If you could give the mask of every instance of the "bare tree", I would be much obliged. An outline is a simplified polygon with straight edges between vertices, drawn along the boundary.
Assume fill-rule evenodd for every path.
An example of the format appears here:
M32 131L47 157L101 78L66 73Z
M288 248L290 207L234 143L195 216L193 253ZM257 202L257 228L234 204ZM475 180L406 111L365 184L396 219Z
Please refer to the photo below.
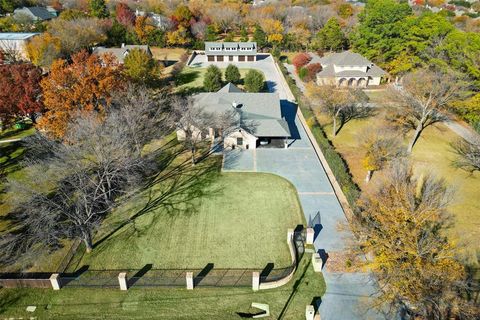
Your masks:
M0 40L0 58L1 56L0 63L2 63L13 64L21 61L25 59L23 57L21 53L23 49L16 45L8 42L6 41Z
M371 109L367 106L368 98L361 90L346 89L348 90L340 90L333 86L318 86L311 84L307 84L307 97L312 100L313 103L318 105L321 111L329 116L332 120L332 135L334 138L343 125L351 119L365 117L371 114ZM337 126L337 120L341 121L340 126Z
M403 106L395 117L394 121L407 130L415 130L408 147L408 152L411 153L414 146L424 129L434 123L446 121L447 117L442 112L447 105L464 92L464 87L453 72L445 73L423 69L410 73L403 78L403 87L399 89L392 89L393 94L402 101Z
M390 161L399 157L403 154L402 142L399 136L391 130L385 127L373 128L369 127L359 133L358 138L365 153L363 158L362 163L367 172L365 179L368 184L374 172L383 168Z
M179 140L183 140L184 144L191 152L191 162L194 166L196 162L196 154L199 143L209 134L209 130L212 126L214 122L214 114L207 112L196 104L194 98L190 97L186 98L182 97L175 97L172 102L171 115L172 115L171 119L176 127Z
M212 20L215 23L220 27L225 34L230 30L235 27L237 21L239 16L238 12L232 8L227 6L217 7L219 6L215 6L207 10L207 14Z
M42 248L55 248L63 238L77 238L83 241L88 252L92 249L92 236L95 230L108 212L117 205L117 198L128 194L142 183L144 177L149 176L156 172L158 149L145 152L144 146L154 139L159 139L170 130L165 114L167 104L165 99L153 100L144 88L130 87L125 93L119 94L104 118L92 113L79 115L70 125L65 139L66 143L50 140L46 136L38 134L26 141L26 177L21 181L9 180L9 188L15 211L10 232L2 236L0 241L6 249L0 253L0 261L10 262L27 252L33 252Z
M480 140L468 141L460 138L457 142L452 144L452 147L458 156L458 158L453 161L453 165L458 168L460 168L469 172L480 171Z

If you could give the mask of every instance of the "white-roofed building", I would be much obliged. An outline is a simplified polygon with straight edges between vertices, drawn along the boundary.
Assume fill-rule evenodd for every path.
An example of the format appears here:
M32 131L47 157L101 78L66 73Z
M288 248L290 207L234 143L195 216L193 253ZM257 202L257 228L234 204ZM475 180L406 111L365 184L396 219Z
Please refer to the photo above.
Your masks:
M26 44L35 36L39 35L39 33L0 33L0 50L4 52L8 55L15 55L19 58L24 59L28 59L26 48Z

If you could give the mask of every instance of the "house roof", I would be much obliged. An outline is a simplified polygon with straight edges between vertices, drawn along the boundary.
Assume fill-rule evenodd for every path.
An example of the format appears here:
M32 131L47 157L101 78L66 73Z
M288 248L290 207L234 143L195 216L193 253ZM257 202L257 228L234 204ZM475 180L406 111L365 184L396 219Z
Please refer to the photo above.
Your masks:
M286 120L281 117L280 99L277 93L245 93L231 83L229 83L217 92L197 94L194 98L197 106L210 113L223 113L232 110L237 110L241 119L240 123L248 124L248 128L243 128L253 135L259 137L288 137L291 135Z
M319 59L319 62L323 65L328 65L333 64L339 66L367 66L373 63L367 59L360 54L349 51L344 51L339 53L333 53L325 56Z
M205 42L205 51L206 55L257 55L257 46L256 42ZM218 50L214 49L218 48Z
M111 54L116 58L118 62L123 63L125 58L128 54L130 50L135 49L140 49L145 51L150 54L150 50L148 45L125 45L119 48L114 48L98 47L93 50L93 53L98 55Z
M374 76L376 77L385 75L386 72L361 55L350 51L345 51L338 53L334 53L321 57L315 54L311 54L313 57L310 63L320 63L322 66L322 70L317 75L317 77L357 77ZM351 67L368 67L366 72L359 70L344 70L336 72L334 66Z
M14 12L18 12L27 11L31 13L34 16L41 20L47 20L55 18L56 16L46 8L42 7L23 7L23 8L15 10Z
M32 37L41 34L39 33L0 33L0 40L26 40Z

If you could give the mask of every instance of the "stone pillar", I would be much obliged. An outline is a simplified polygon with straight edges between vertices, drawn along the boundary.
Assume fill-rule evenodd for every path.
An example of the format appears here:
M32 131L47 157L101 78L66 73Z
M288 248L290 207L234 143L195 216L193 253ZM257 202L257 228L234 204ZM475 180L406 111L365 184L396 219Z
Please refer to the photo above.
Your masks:
M315 312L314 306L312 305L307 305L306 308L305 315L305 319L308 320L314 320Z
M312 255L312 264L315 272L322 272L323 262L321 258L319 253L316 253Z
M312 228L307 228L306 231L306 244L313 244L314 240L314 229Z
M187 290L192 290L194 289L194 285L193 272L186 272L186 282Z
M120 290L125 291L128 289L127 284L127 273L125 272L121 272L123 273L119 273L118 278L120 289Z
M53 273L50 277L49 279L51 283L53 290L60 290L61 286L60 285L60 275L57 273Z
M252 289L253 291L257 291L259 290L260 282L260 273L258 272L253 272L252 275Z
M288 229L287 232L287 243L291 243L289 242L293 239L294 229Z

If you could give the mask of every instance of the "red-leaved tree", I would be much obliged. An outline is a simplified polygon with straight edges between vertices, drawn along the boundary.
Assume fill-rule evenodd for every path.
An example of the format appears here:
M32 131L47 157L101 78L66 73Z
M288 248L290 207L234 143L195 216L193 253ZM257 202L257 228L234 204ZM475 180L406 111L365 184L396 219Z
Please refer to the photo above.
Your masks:
M317 73L321 71L322 69L322 67L320 63L313 63L309 64L305 67L307 71L307 74L305 78L306 81L311 81L315 80Z
M310 62L312 58L306 53L300 53L296 55L293 57L292 62L295 67L297 71L302 67L306 65Z
M126 4L121 2L117 4L116 9L116 18L118 22L126 27L130 27L134 25L135 23L136 17L134 11Z
M29 63L23 63L21 64L8 64L0 65L0 119L3 124L8 124L20 117L28 117L35 123L36 113L43 111L43 104L41 99L42 91L40 84L42 77L42 73L41 69Z

